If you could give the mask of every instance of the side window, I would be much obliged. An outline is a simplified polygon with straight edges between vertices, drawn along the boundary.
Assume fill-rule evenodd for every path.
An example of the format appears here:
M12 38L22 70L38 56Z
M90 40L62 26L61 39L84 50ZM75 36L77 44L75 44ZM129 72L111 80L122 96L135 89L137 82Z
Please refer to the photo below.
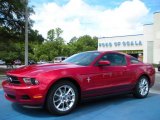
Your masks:
M130 63L133 64L139 64L141 62L139 60L133 57L130 58Z
M126 65L126 60L124 55L113 53L109 53L105 55L99 60L107 60L111 62L111 66L117 66L118 65L119 66Z

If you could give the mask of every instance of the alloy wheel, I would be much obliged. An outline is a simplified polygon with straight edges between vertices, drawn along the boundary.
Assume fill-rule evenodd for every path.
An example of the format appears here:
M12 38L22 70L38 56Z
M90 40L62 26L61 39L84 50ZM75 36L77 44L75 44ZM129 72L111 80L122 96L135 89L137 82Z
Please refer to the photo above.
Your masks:
M139 83L139 92L142 96L146 96L144 95L148 94L149 88L148 80L144 78L142 78Z
M64 112L70 109L74 105L75 101L75 92L71 86L67 85L62 85L64 86L60 86L55 92L53 96L53 103L57 110Z

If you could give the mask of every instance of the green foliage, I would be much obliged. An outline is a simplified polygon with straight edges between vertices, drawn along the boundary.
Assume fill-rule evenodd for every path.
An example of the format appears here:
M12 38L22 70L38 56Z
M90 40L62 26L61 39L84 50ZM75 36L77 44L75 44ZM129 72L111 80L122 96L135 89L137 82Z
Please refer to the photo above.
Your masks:
M18 42L13 39L13 40L1 41L1 38L0 40L0 59L8 60L10 61L14 60L19 59L22 61L24 61L24 50L25 52L24 48L25 44L24 46L24 42L21 41ZM33 56L34 51L34 47L37 45L42 44L42 43L44 40L44 38L35 31L32 30L31 34L30 32L29 35L29 47L28 45L29 51L29 59L37 60L36 59L38 58L35 58L34 54ZM22 40L24 41L24 39Z
M63 32L64 31L60 28L54 28L56 29L52 29L48 31L47 36L48 41L53 41L60 38L60 36Z
M24 42L25 16L25 0L0 0L0 59L2 59L8 61L12 61L16 59L20 59L22 62L24 59ZM35 44L41 44L44 40L44 38L39 34L37 30L32 30L31 27L33 23L33 22L30 18L29 21L29 57L31 58L35 57L33 55L33 49ZM32 7L28 7L28 18L31 14L35 13L34 12Z
M24 45L25 13L25 4L26 6L25 0L0 0L0 59L2 59L8 61L12 61L16 59L21 59L19 60L24 61ZM47 39L45 42L43 37L39 34L37 30L33 30L31 27L33 23L33 22L30 18L29 21L29 29L28 33L29 39L29 47L28 45L29 51L29 59L32 59L36 61L41 60L46 60L50 61L54 59L54 57L59 56L69 56L75 53L84 51L95 50L97 49L97 39L98 38L94 37L93 38L88 35L83 36L78 38L74 37L72 38L68 44L66 44L64 40L61 36L63 32L62 28L57 28L49 30L47 34ZM35 13L34 12L32 7L28 7L28 18L31 14Z
M47 38L49 41L53 41L55 38L55 33L54 29L50 29L52 30L49 30L47 34Z
M24 33L25 19L25 2L22 2L25 0L0 0L0 27L4 27L5 28L7 32L11 32L14 33L14 36L21 35L19 34ZM34 13L33 9L32 7L28 7L28 14L29 12L28 16L29 16L33 13ZM29 29L32 25L33 21L29 19Z
M158 68L160 65L160 64L151 64L156 68Z
M39 35L38 31L31 30L31 32L29 32L29 60L33 60L37 61L41 60L52 61L55 57L60 56L69 56L79 52L86 51L96 50L97 49L97 45L98 39L95 37L92 38L91 36L87 35L82 36L78 38L74 37L70 40L70 42L66 44L63 38L59 37L54 38L53 40L48 40L44 41L43 37L40 35ZM14 42L14 40L9 40L11 41L5 41L7 42L0 41L0 49L1 53L0 55L0 59L2 59L2 58L7 61L11 61L17 59L21 59L19 60L24 61L24 42ZM57 36L56 34L55 36Z
M38 61L41 60L52 61L55 57L60 56L69 56L76 53L84 51L96 50L97 48L97 38L92 38L89 36L83 36L81 37L73 40L73 38L67 45L62 38L58 38L53 41L46 41L41 44L36 43L32 41L29 42L29 59L32 60ZM0 48L2 44L3 48L5 45L5 51L1 51L0 58L4 58L4 60L11 60L20 59L22 62L24 59L24 43L18 43L8 42L8 44L2 43L0 46Z
M55 57L60 56L69 56L79 52L86 51L96 50L97 49L98 39L95 37L92 38L91 36L87 35L82 36L78 38L74 37L70 40L70 42L66 44L64 41L64 39L60 37L60 34L57 35L57 32L54 32L58 29L52 29L48 31L48 40L47 40L42 44L35 46L34 47L33 56L35 57L32 57L37 59L35 60L43 60L52 61ZM56 36L56 38L54 37L52 36ZM60 29L59 29L59 30L63 31Z
M41 60L46 60L47 62L48 58L48 55L42 54L44 55L42 55L38 58Z
M50 61L53 60L54 57L58 56L63 54L63 49L65 45L65 44L62 38L59 38L53 41L47 41L42 44L38 45L34 47L34 52L33 50L35 57L36 58L38 59L36 60L46 60Z
M76 37L72 38L70 42L68 43L70 51L69 55L70 55L80 52L86 51L97 50L98 38L94 37L92 39L92 37L88 35L83 35L85 36L82 36L77 39Z
M8 69L4 68L0 68L0 75L5 75L8 70L11 70L11 68L6 68Z
M56 38L59 38L60 36L63 32L64 31L60 28L56 28L55 30Z
M39 34L37 30L33 30L31 27L33 23L33 22L30 18L29 21L29 29L28 33L29 37L29 47L28 45L29 51L29 60L36 60L34 61L45 60L50 61L54 59L55 57L60 56L69 56L76 53L84 51L96 50L97 48L97 43L98 39L95 37L92 38L91 36L87 35L82 36L78 38L74 37L70 40L70 42L66 44L64 40L61 36L63 32L62 28L57 28L49 30L47 34L47 40L44 41L44 38ZM0 0L0 59L2 59L8 61L12 61L16 59L21 59L19 60L24 61L24 35L25 17L25 13L24 15L25 9L25 5L24 0ZM29 12L29 16L34 13L33 9L34 8L30 7L28 8Z

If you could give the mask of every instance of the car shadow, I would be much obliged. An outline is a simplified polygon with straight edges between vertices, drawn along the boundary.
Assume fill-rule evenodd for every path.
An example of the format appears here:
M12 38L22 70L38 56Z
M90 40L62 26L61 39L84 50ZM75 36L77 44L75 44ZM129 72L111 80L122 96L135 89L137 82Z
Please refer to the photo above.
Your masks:
M28 116L36 118L47 118L52 117L52 120L55 118L62 119L60 118L67 119L73 119L79 117L81 117L82 120L84 115L84 118L87 114L88 118L90 116L96 115L94 114L99 114L106 111L106 110L108 111L114 107L115 108L116 106L116 109L121 109L121 107L122 107L139 102L143 103L141 102L145 101L144 102L154 97L159 96L159 94L151 93L150 93L147 98L143 99L137 99L135 98L131 95L123 95L108 97L101 98L92 100L88 100L79 104L75 110L70 114L63 116L59 116L51 115L47 110L43 109L42 109L24 108L24 107L18 104L14 103L12 103L12 107L15 111L25 115L26 116Z

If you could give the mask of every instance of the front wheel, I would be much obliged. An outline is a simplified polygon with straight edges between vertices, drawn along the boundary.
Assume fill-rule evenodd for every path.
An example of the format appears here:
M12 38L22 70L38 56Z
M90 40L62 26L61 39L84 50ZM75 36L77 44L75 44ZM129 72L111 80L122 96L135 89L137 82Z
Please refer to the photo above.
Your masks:
M68 81L61 81L59 82L52 87L48 95L46 103L46 106L50 113L58 115L64 115L69 113L75 108L78 101L78 92L76 86L72 83Z
M149 92L149 82L147 77L143 76L141 77L140 78L137 83L134 90L134 94L133 95L138 98L143 98L147 97L147 96Z

